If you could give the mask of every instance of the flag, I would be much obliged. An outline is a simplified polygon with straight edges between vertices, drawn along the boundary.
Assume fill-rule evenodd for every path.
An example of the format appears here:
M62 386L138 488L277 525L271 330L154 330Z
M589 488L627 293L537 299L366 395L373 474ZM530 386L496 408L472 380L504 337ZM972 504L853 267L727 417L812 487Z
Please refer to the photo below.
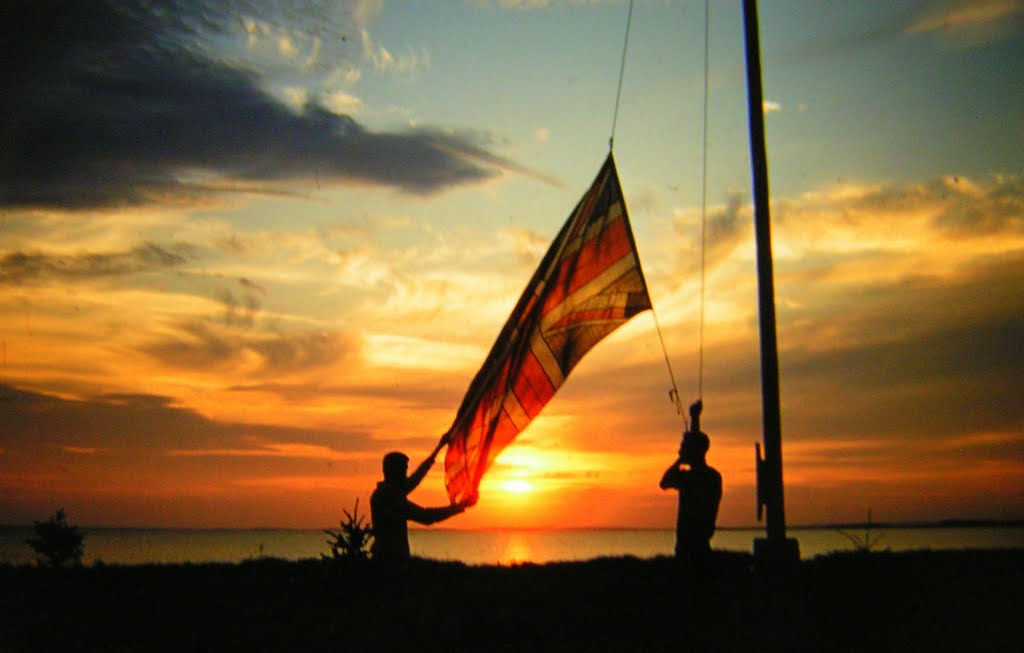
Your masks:
M445 466L446 487L452 502L474 495L482 477L497 455L534 419L559 388L573 368L595 344L633 316L651 307L612 154L608 157L588 191L582 197L541 262L498 337L484 363L472 381L448 433Z

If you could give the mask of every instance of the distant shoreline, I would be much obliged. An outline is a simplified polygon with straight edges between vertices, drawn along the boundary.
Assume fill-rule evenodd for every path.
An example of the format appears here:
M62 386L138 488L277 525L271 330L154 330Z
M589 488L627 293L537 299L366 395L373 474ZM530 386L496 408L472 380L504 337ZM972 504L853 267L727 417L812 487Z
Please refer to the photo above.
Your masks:
M787 530L822 530L875 528L884 529L928 529L951 528L1017 528L1024 527L1024 519L1006 520L978 519L943 519L945 520L922 522L859 522L804 525L788 525ZM719 530L758 530L764 526L752 526L750 527L718 527Z
M953 519L933 521L915 522L858 522L786 525L788 530L825 530L848 529L929 529L952 528L1024 528L1024 518L1007 520L989 519ZM77 525L83 530L164 531L188 532L261 531L279 531L284 532L317 531L337 528L336 524L322 526L298 527L264 526L183 526L127 526L105 525ZM515 532L632 531L674 531L674 524L662 527L590 526L551 528L510 527L480 528L420 527L413 524L409 527L439 532ZM716 531L751 531L764 530L764 524L733 526L717 526ZM0 524L0 529L32 529L32 523L26 524Z

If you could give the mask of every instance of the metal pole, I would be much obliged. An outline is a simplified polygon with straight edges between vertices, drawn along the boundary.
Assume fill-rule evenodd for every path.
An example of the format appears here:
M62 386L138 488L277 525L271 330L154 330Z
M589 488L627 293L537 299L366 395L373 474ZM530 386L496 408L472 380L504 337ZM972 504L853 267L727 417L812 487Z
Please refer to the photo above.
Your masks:
M783 551L786 545L786 534L782 472L780 402L772 253L769 204L769 191L765 137L758 20L756 0L743 0L743 8L746 54L749 126L755 219L759 307L764 459L758 466L759 512L762 501L766 510L766 534L768 548L778 552Z

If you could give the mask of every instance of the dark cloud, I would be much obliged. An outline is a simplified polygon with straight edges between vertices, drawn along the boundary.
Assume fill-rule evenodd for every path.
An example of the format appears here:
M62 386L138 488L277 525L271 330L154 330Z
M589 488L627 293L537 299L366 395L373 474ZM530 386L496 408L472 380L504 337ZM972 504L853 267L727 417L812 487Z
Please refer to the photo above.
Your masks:
M719 210L712 211L707 218L706 245L707 249L706 256L710 266L729 255L739 242L750 237L754 231L750 221L751 217L745 194L738 192L730 192L726 206Z
M230 390L240 392L257 392L270 393L289 401L332 398L347 399L381 399L393 401L396 406L412 409L435 409L449 407L453 417L465 391L465 376L452 373L437 372L432 374L429 380L410 378L398 380L390 384L371 385L355 383L350 385L338 386L303 383L299 384L276 382L259 383L233 386Z
M251 347L264 359L266 370L277 372L298 370L330 365L357 350L358 344L351 336L342 334L325 332L306 332L297 334L282 335L254 343Z
M339 450L374 452L380 447L364 432L311 430L284 426L234 423L210 419L193 410L176 405L172 398L153 395L103 395L81 400L71 400L0 384L0 408L3 412L4 427L0 432L0 447L11 452L58 446L96 449L112 454L135 452L153 454L195 450L250 448L261 442L304 443L339 447Z
M244 287L258 292L262 294L266 294L266 289L263 285L258 284L247 278L243 277L238 279L238 283Z
M478 136L450 131L422 129L398 133L372 133L347 116L334 114L313 103L296 112L265 92L256 73L214 58L197 44L204 30L215 31L223 26L223 17L204 2L204 11L184 13L187 3L45 1L14 2L0 28L5 46L5 71L0 80L4 100L0 118L4 146L0 161L0 205L10 207L51 207L75 209L129 205L199 196L300 179L385 185L413 193L427 193L496 176L501 168L519 168L488 151Z
M1019 372L1024 366L1024 278L1020 274L1024 261L1018 254L965 267L950 278L922 276L844 290L844 308L780 314L780 362L787 423L801 437L889 436L898 434L922 438L1024 428L1024 407L1017 398L1024 390Z
M251 292L243 292L239 298L231 289L223 288L217 291L217 297L225 307L224 323L228 325L254 326L256 316L260 311L262 306L258 296Z
M1018 371L1024 368L1024 316L998 323L950 328L903 341L870 344L819 353L800 351L783 354L784 386L788 388L789 426L803 438L855 436L931 438L1003 430L1015 431L1024 428L1024 410L1018 401L1022 389Z
M147 242L125 251L63 255L19 251L6 254L0 257L0 285L52 280L74 280L117 276L148 272L182 265L194 256L194 248L186 244L178 244L166 247Z
M173 399L169 397L160 395L152 395L133 393L110 393L101 395L95 399L100 402L146 410L156 409L173 408Z
M237 295L235 289L227 288L222 288L216 291L217 298L224 306L224 314L223 319L224 323L230 326L241 326L250 327L254 325L258 314L262 309L261 296L266 294L266 288L244 277L236 279L242 290Z
M169 366L188 369L208 370L212 369L227 370L244 365L251 365L251 356L260 362L255 374L275 374L327 367L359 351L360 344L354 336L344 333L315 331L287 334L265 334L220 327L199 321L190 321L178 325L180 337L162 340L145 346L142 351Z
M725 206L709 210L705 220L705 265L710 268L725 260L739 244L753 236L752 211L745 194L741 192L729 191ZM701 262L699 253L700 239L696 243L698 255L688 255L684 262L684 269L688 272L700 269ZM686 225L680 220L676 220L676 230L680 233L692 231L692 227ZM693 252L695 247L688 245L685 251Z

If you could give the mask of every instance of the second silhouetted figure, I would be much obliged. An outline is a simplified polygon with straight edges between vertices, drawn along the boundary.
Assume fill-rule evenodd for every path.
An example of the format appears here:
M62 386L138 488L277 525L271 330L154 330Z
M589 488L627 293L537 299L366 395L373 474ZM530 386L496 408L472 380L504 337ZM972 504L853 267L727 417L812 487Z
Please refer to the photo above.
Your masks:
M660 483L661 489L675 489L679 491L675 552L677 559L687 563L704 562L710 554L710 539L714 533L718 510L722 494L722 478L719 472L708 465L705 458L709 445L709 437L700 430L700 415L703 403L699 400L690 406L691 425L684 434L677 459L665 472Z

